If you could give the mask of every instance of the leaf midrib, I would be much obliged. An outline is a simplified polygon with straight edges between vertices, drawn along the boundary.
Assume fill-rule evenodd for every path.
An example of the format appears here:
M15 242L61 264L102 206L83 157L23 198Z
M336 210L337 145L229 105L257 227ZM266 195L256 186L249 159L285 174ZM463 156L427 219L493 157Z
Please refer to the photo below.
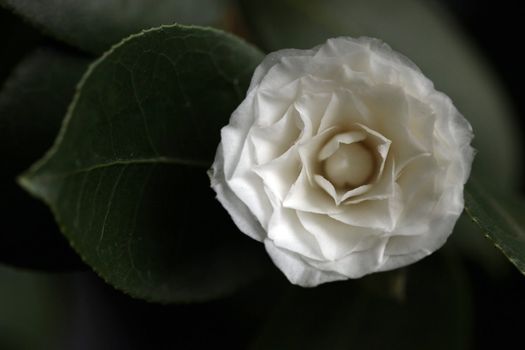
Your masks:
M101 163L67 172L47 173L44 177L51 178L62 178L90 172L95 170L107 168L115 166L124 165L151 164L162 164L179 165L199 168L208 169L211 165L212 161L186 159L182 158L164 157L154 157L150 158L146 158L126 159L116 160L104 163ZM29 180L33 177L37 177L42 176L39 174L42 168L36 169L28 173L21 176L21 181Z

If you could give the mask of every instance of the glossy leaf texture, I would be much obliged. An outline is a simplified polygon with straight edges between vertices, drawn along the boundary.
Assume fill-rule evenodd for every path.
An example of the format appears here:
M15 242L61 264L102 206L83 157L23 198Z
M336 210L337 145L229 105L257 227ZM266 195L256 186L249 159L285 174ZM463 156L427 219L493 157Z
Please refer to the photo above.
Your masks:
M74 93L76 85L90 61L82 56L50 48L40 48L23 59L8 78L0 91L0 137L1 141L0 154L3 163L0 178L0 210L2 214L0 237L0 261L17 266L45 269L68 269L82 266L82 263L61 234L48 208L21 189L16 182L16 177L40 157L53 143Z
M175 23L205 25L218 25L222 21L226 11L227 0L129 0L125 1L117 0L92 0L88 1L76 0L0 0L0 4L13 11L54 37L78 48L94 53L100 53L127 36L142 30L161 25Z
M521 273L525 274L525 198L501 194L498 190L491 188L472 179L468 185L465 194L465 208L467 213L470 217L481 229L484 233L520 271Z
M312 289L303 289L292 287L289 292L274 309L258 337L250 349L254 350L265 349L285 350L302 349L404 349L467 349L471 332L471 314L472 310L469 287L461 266L455 259L448 260L437 254L409 267L406 272L406 288L399 298L388 297L361 287L370 278L379 279L375 276L368 276L359 281L350 281L326 284ZM385 277L383 272L378 278Z
M475 132L474 146L478 151L473 172L486 175L501 187L512 187L519 179L518 175L520 150L520 140L513 124L515 116L501 84L485 62L482 55L476 50L449 13L437 3L418 0L313 0L309 1L295 0L240 0L250 28L261 46L270 51L285 48L309 48L320 44L330 37L345 36L367 36L379 38L415 62L434 83L437 89L449 95L457 107L471 123Z
M47 203L55 214L63 232L80 255L103 278L118 289L137 297L160 302L174 302L203 300L228 294L260 275L267 259L261 246L237 232L226 213L215 199L206 172L212 162L220 136L220 128L228 122L231 113L243 98L254 68L262 58L258 50L233 36L217 30L174 25L150 30L130 37L108 52L91 67L83 79L56 143L44 158L33 166L20 180L24 188Z

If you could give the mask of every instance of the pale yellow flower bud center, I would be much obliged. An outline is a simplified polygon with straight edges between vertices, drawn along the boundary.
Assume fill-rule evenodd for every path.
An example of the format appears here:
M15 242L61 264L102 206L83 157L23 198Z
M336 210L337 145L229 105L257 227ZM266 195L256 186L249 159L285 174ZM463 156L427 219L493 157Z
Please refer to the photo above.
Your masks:
M330 181L335 188L345 189L357 187L365 184L371 177L373 173L375 165L373 154L367 147L360 142L348 144L341 144L338 150L324 161L324 172L326 179Z

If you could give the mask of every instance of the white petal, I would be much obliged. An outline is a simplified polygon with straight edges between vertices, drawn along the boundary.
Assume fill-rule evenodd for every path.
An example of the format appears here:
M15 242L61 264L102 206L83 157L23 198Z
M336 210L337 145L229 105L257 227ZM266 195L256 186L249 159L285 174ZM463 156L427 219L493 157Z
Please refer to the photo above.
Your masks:
M333 137L323 146L318 154L318 160L320 161L324 160L328 158L336 152L339 148L341 143L345 144L349 144L357 142L362 141L366 138L366 133L362 131L350 131L343 133L338 133Z
M429 153L433 151L434 145L434 134L436 118L436 114L428 104L426 104L419 100L407 95L407 103L409 119L408 118L406 128L410 131L411 141L417 144L419 148Z
M265 192L263 183L260 177L251 171L238 175L227 181L230 189L245 205L249 207L252 213L257 219L263 228L267 228L273 210L273 206Z
M282 271L291 283L304 287L314 287L320 284L328 282L347 279L347 277L336 272L326 270L322 270L316 267L312 267L307 261L307 259L295 253L276 247L272 240L266 239L264 242L267 251L275 265Z
M323 214L336 214L342 212L342 208L338 207L330 196L316 184L309 181L308 176L305 169L303 169L300 174L297 180L284 200L283 206L287 208L304 211Z
M358 66L366 67L369 59L369 46L366 41L359 39L355 39L348 37L340 37L342 38L328 39L325 44L320 47L314 57L318 58L333 57L345 57L347 61L350 61Z
M292 82L277 90L266 91L262 90L257 90L253 101L255 118L253 122L257 127L268 127L278 122L290 109L300 89L300 80L294 80Z
M255 154L257 164L264 164L280 156L290 149L295 143L301 133L301 130L298 125L298 113L292 105L282 118L273 125L265 127L253 127L250 131L248 135L249 140L252 142Z
M307 231L297 217L297 211L280 207L275 210L270 221L268 228L268 238L273 240L274 244L277 246L299 254L306 257L317 260L322 260L323 258L322 254L316 239L311 233Z
M387 199L371 200L361 202L345 206L339 206L343 211L339 213L330 213L329 215L333 218L349 225L365 227L381 230L388 232L392 231L396 225L403 207L402 206L402 195L400 190L397 185L394 188L394 193L392 197Z
M328 129L310 138L305 141L298 144L297 149L304 168L308 176L309 181L313 183L313 176L321 172L320 163L318 159L318 155L321 149L326 142L336 133L336 128Z
M322 176L320 175L314 175L314 179L315 183L331 196L335 203L339 205L343 202L350 201L348 202L353 202L353 198L358 197L363 194L368 192L374 186L371 184L366 184L347 191L336 190L332 183ZM363 201L361 200L357 200L356 202Z
M369 185L368 189L362 193L357 193L352 196L347 196L345 195L343 200L345 205L351 205L370 200L384 200L395 196L396 182L394 161L389 158L382 164L376 182Z
M403 86L408 93L414 96L425 96L434 89L432 82L422 74L417 65L405 56L391 49L390 46L380 40L371 38L359 38L360 41L367 42L372 53L371 56L375 65L389 66L396 70L394 85ZM374 76L374 79L379 83L386 83L391 81L386 81L384 74L379 70L370 69L369 74Z
M244 233L254 239L261 241L266 237L266 233L251 211L231 190L227 184L224 175L224 159L221 145L219 145L213 165L208 174L210 178L211 186L216 193L216 197L223 206L229 213L237 227Z
M385 256L388 257L379 270L380 271L388 270L413 263L437 250L444 244L451 233L458 217L457 215L445 215L428 222L427 229L422 231L418 235L404 236L406 235L391 236L385 250Z
M435 139L439 140L436 148L435 157L442 166L447 166L453 162L454 164L454 171L450 173L450 177L445 181L449 183L455 183L459 178L464 184L469 177L473 158L475 153L473 149L470 145L473 137L472 128L466 120L456 109L449 98L441 93L436 92L429 97L437 114L436 121L437 125L435 135Z
M298 79L301 93L301 95L315 94L324 95L322 94L332 95L334 91L336 91L341 88L340 83L336 81L323 79L317 76L307 73Z
M369 249L356 251L335 261L325 261L321 262L313 261L310 263L317 268L323 270L332 271L346 276L349 278L359 278L370 273L379 271L379 268L384 265L386 257L384 253L388 239L379 237L372 242L368 241L367 243L370 247Z
M324 257L329 260L333 261L351 253L370 247L370 243L376 241L381 232L377 230L373 230L366 228L362 228L348 225L324 215L298 211L297 215L300 221L306 230L315 236Z
M319 132L323 132L328 129L335 128L342 130L351 130L355 123L367 124L369 121L369 113L367 107L348 90L342 89L335 91L323 117L319 128Z
M303 94L295 103L294 105L299 114L304 126L303 130L302 139L310 138L318 133L319 125L329 103L331 96L330 94Z
M241 104L233 113L231 118L229 124L221 129L221 146L224 156L224 171L226 178L230 178L237 166L242 153L246 145L246 137L254 121L253 108L254 100L256 96L255 92L251 92Z
M270 162L255 168L254 171L263 179L264 183L281 202L282 202L294 183L296 182L301 170L301 166L297 149L293 148L286 153Z
M249 92L259 85L266 76L271 68L279 63L283 57L302 56L307 58L314 55L317 50L315 48L310 50L285 49L273 52L267 55L259 65L256 69L252 77L251 83L248 92Z
M397 182L403 194L404 202L405 203L396 234L407 235L415 235L419 230L415 230L409 227L414 225L419 226L423 224L427 226L439 196L440 189L436 186L436 180L439 178L441 171L432 157L419 157L407 165Z
M252 170L256 164L255 153L251 144L246 141L236 167L229 178L227 173L225 178L228 185L235 195L247 205L258 220L264 229L267 227L272 211L272 205L265 192L263 183L260 177Z
M371 273L403 266L416 261L436 250L445 242L463 208L463 185L468 177L474 152L470 146L472 131L469 124L457 111L448 97L434 90L433 86L412 62L380 41L367 38L337 38L311 50L284 50L268 55L256 70L246 98L233 114L229 125L221 131L222 140L210 174L212 185L219 199L242 231L256 239L265 241L266 248L275 263L294 284L313 286L329 281L359 277ZM337 190L323 175L322 162L336 150L341 142L363 142L367 148L377 151L376 175L363 186L345 192Z
M282 56L276 64L269 69L266 74L261 80L258 87L260 89L270 91L279 89L293 81L301 77L305 74L305 66L308 64L309 58L304 56L298 56L290 57Z
M356 127L360 128L367 134L366 139L370 147L376 151L380 163L378 171L378 179L382 174L385 164L390 148L391 144L391 140L387 138L383 135L372 129L362 124L356 123Z

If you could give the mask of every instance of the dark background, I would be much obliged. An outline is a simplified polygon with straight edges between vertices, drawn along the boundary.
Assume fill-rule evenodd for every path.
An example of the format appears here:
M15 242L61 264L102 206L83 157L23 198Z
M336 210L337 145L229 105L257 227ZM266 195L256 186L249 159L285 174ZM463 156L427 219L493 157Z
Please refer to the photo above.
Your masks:
M490 2L471 0L440 0L457 18L466 32L477 46L499 76L504 84L517 112L517 123L523 133L525 106L525 90L523 86L523 81L525 77L525 67L523 63L523 57L520 53L523 46L523 15L524 11L523 4L519 2L507 1ZM522 190L524 185L522 182Z
M470 0L441 0L457 17L467 33L485 56L504 84L516 110L516 125L520 130L520 135L524 136L525 92L523 85L525 77L525 67L520 53L523 43L523 4L519 2L507 1L490 2ZM474 349L505 348L512 348L521 343L520 334L523 322L520 315L525 311L525 281L522 275L516 270L511 278L500 284L491 283L474 265L469 266L473 283L475 306ZM525 185L525 181L521 181L521 194Z
M69 336L60 342L65 349L160 349L169 348L188 349L224 347L228 349L243 349L264 319L267 308L280 293L281 284L261 295L258 291L261 286L252 286L240 300L232 298L202 304L169 306L149 304L129 297L113 290L91 272L87 270L80 273L58 273L55 283L63 285L66 291L62 300L71 314L68 319ZM521 51L523 44L523 10L520 2L485 2L473 0L440 0L450 10L499 76L504 84L517 112L516 124L522 133L525 125L522 117L525 112L525 67ZM505 278L495 280L476 264L466 259L468 274L472 286L474 307L473 349L510 348L522 343L523 319L525 311L525 279L514 267ZM2 54L9 52L8 59L0 67L0 82L4 79L16 62L38 44L59 45L0 8L0 28L10 34L0 47Z

